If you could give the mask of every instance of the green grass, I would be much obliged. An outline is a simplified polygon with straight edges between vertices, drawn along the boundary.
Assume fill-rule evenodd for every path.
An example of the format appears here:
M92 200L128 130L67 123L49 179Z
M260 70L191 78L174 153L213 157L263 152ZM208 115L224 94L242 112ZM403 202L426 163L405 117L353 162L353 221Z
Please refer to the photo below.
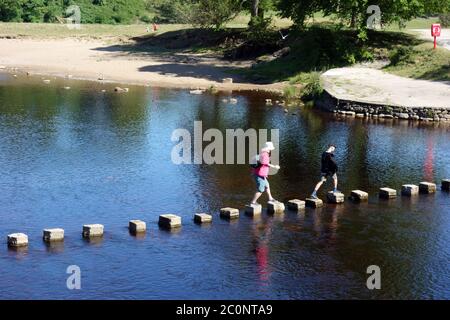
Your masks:
M98 24L82 24L80 29L69 29L65 24L49 23L4 23L0 22L0 37L17 37L55 39L66 38L70 37L98 39L102 38L109 39L120 38L124 39L148 35L146 29L149 24L139 23L141 24L120 25ZM250 19L250 15L239 15L233 20L226 24L226 28L246 28ZM187 24L160 24L158 34L174 31L192 28L192 26ZM289 28L292 24L292 20L280 18L274 16L272 24L274 28Z
M91 38L95 39L102 38L131 38L148 34L146 30L147 25L143 24L123 25L89 24L83 24L80 29L70 29L64 24L38 23L0 23L0 37L15 37L38 38L54 38L56 39L72 37L79 38ZM160 26L158 33L161 33L189 28L190 26L186 25L172 24L168 24Z
M433 50L433 43L424 43L416 46L400 47L391 53L391 65L385 68L385 71L405 77L417 79L446 81L450 81L450 51L445 49L440 48Z

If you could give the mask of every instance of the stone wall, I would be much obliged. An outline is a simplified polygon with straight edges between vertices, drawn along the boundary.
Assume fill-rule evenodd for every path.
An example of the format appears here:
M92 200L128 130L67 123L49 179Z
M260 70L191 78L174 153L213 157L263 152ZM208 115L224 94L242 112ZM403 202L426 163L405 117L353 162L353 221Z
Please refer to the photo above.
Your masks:
M331 112L353 117L362 118L375 118L396 119L400 119L418 121L435 121L450 122L450 103L448 108L413 107L404 107L373 104L365 103L343 100L339 100L329 94L325 90L322 96L315 104L322 109Z

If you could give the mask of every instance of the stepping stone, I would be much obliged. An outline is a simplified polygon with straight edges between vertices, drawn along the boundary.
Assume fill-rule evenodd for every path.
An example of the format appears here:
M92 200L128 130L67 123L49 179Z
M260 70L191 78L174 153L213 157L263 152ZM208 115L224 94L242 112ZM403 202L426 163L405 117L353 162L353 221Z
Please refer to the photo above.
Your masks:
M288 201L287 206L289 210L295 211L299 211L305 208L305 201L303 201L298 199L295 199Z
M44 229L43 232L43 239L45 242L60 241L64 240L64 230L60 228L54 228L52 229Z
M321 199L317 199L307 198L305 201L305 202L306 207L315 208L319 208L323 206L323 201Z
M28 245L28 237L26 234L22 233L15 233L7 236L7 240L8 246L13 247L23 247Z
M285 207L284 203L276 201L277 202L269 201L267 204L267 209L268 213L279 213L284 212L285 208Z
M426 194L430 194L435 193L437 189L436 184L428 182L421 182L419 185L419 189L420 193Z
M450 179L444 179L443 181L442 179L441 188L444 191L450 191Z
M419 194L419 187L416 185L411 184L407 184L402 186L401 194L404 196L414 196Z
M355 190L351 191L351 194L349 198L354 201L358 201L360 202L364 201L368 201L369 194L366 192L359 190Z
M262 205L258 204L249 204L251 205L246 205L245 209L245 213L248 215L253 217L254 216L260 215L262 212Z
M225 208L220 209L220 217L227 219L234 219L239 218L239 210L234 208L227 207Z
M397 197L397 191L394 189L389 188L385 187L384 188L380 188L379 193L379 197L381 198L388 199L392 199Z
M176 228L181 227L181 217L173 214L165 214L159 216L159 221L158 223L160 227L168 229Z
M130 220L129 223L129 231L133 234L141 233L146 231L146 222L139 220Z
M194 222L200 224L207 223L211 223L212 221L212 216L208 214L202 213L196 213L194 216Z
M338 204L344 203L345 199L345 197L343 193L328 192L327 195L327 199L329 203Z
M104 228L104 226L100 224L91 224L87 225L83 225L83 231L82 233L83 237L87 238L94 237L99 237L103 236Z

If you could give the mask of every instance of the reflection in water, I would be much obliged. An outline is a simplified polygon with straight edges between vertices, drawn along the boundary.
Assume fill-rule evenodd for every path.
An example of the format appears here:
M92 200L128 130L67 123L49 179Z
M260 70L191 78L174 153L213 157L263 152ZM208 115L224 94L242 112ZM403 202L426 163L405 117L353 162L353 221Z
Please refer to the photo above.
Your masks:
M427 146L426 158L424 166L424 177L425 181L433 181L434 171L433 173L434 163L434 143L433 138L431 135L428 139Z
M1 236L19 229L30 236L30 247L21 252L13 252L0 247L0 270L15 270L1 275L0 298L57 298L222 299L401 298L448 298L450 242L450 199L447 193L438 192L432 197L399 198L391 201L380 201L376 196L379 187L388 186L398 189L405 183L418 183L424 179L437 182L450 176L450 126L445 124L339 118L308 108L297 109L296 115L285 114L282 108L265 105L266 94L241 93L235 106L221 101L225 94L194 96L182 90L134 87L126 94L114 94L113 85L56 80L50 85L29 79L0 80L0 198ZM339 164L339 188L347 195L354 189L364 190L371 195L368 203L340 205L270 216L264 213L261 218L226 221L219 218L219 209L226 206L242 208L254 192L249 165L176 166L171 161L171 151L174 145L170 138L174 129L184 128L192 132L196 120L202 121L203 129L216 128L225 133L226 129L280 129L280 172L271 178L271 190L280 200L303 199L311 193L320 172L320 154L330 141L338 146L336 157ZM74 297L64 286L68 264L79 265L85 277L83 295ZM65 229L67 238L61 248L46 247L39 239L43 228L57 226ZM380 265L383 271L383 290L369 293L365 286L368 263ZM92 243L81 240L80 229L85 223L103 223L108 233ZM181 215L184 227L173 232L158 231L158 215L168 213ZM131 237L125 228L131 218L147 221L147 235L142 238ZM210 226L198 227L191 221L195 212L210 212L214 220ZM327 184L319 195L323 199L331 186ZM27 290L16 290L19 282ZM61 89L68 84L73 90Z
M272 229L273 219L267 219L269 220L256 224L254 224L253 229L254 233L255 251L256 255L257 269L259 280L260 286L264 288L268 286L269 281L271 273L269 263L269 243Z

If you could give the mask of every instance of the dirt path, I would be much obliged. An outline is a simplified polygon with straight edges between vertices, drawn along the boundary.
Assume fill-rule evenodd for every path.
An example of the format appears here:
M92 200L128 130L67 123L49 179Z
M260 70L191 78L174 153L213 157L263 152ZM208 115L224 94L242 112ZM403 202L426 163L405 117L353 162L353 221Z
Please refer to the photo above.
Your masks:
M386 73L380 70L365 68L341 68L337 69L331 69L322 75L322 79L324 87L331 95L338 99L373 104L377 104L406 107L419 107L446 108L450 109L450 84L445 83L422 80L409 79Z
M72 38L54 40L14 39L0 39L0 66L9 67L14 67L33 73L60 76L64 77L70 74L74 78L92 80L102 79L113 82L150 85L164 87L191 88L207 88L213 85L220 90L257 90L279 91L283 89L283 84L260 85L247 83L238 76L228 73L231 69L249 66L246 62L232 64L222 61L212 56L201 55L171 54L150 54L143 52L128 51L119 46L111 46L100 41L90 40L79 40ZM222 83L222 78L233 78L233 83Z
M442 36L438 38L437 43L438 41L438 46L442 47L448 50L450 50L450 29L442 29L441 35ZM431 35L431 29L413 29L412 31L416 32L418 34L419 38L430 41L434 41L434 39Z

